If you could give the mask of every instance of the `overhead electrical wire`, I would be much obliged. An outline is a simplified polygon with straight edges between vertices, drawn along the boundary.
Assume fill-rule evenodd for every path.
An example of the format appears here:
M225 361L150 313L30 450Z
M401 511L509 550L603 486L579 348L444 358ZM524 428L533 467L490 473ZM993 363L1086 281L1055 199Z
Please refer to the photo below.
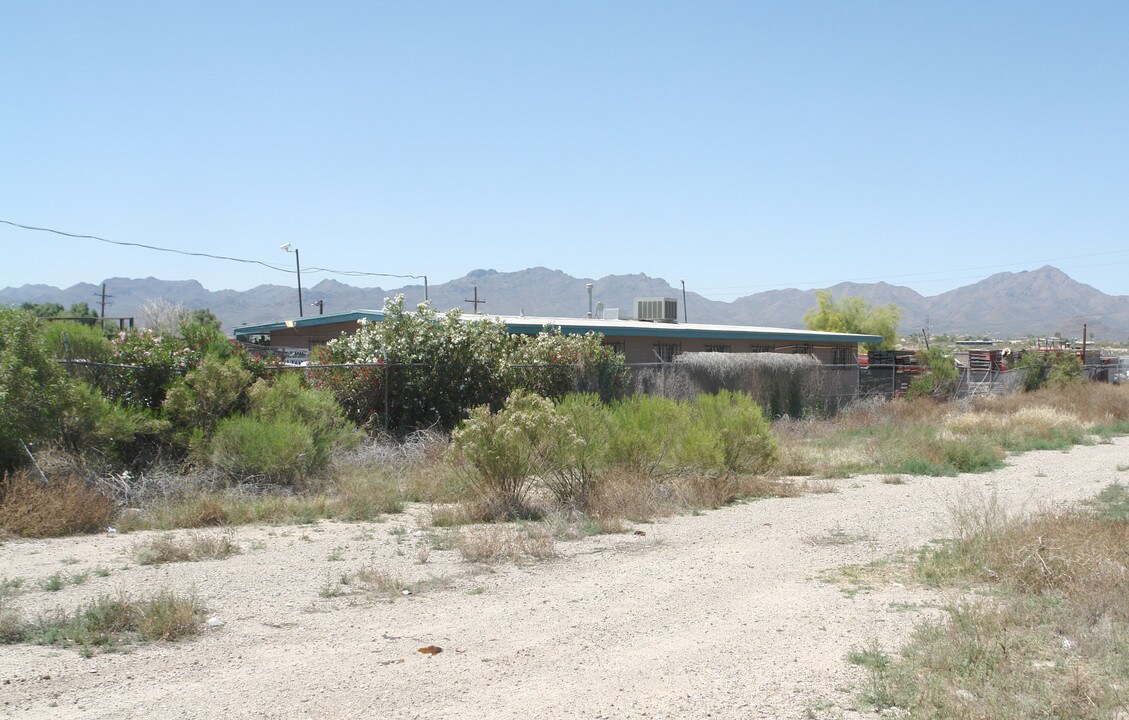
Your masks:
M80 239L89 239L120 246L136 247L188 256L199 257L258 265L274 270L291 274L296 274L297 270L262 261L246 259L200 252L195 252L163 247L141 243L112 240L94 235L71 233L50 228L27 225L7 220L0 219L0 223L27 230L46 232L68 237ZM426 279L427 275L406 275L357 271L343 271L317 267L307 268L307 272L325 272L345 276L369 276L420 279Z

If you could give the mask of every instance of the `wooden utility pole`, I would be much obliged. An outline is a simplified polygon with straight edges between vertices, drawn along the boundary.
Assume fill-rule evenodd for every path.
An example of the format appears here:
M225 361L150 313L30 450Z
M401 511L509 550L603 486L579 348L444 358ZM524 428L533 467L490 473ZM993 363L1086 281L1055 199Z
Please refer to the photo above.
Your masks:
M478 315L478 304L485 304L486 300L480 300L478 296L478 290L476 285L474 287L473 299L464 299L464 302L472 303L474 307L474 314Z

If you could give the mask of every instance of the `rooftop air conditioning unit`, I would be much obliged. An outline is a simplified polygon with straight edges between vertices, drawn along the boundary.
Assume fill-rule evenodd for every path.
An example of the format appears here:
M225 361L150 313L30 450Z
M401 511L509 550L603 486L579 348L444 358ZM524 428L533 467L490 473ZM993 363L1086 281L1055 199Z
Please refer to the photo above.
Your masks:
M671 323L677 323L677 300L673 298L661 297L654 297L650 298L639 298L635 300L636 319L641 321Z

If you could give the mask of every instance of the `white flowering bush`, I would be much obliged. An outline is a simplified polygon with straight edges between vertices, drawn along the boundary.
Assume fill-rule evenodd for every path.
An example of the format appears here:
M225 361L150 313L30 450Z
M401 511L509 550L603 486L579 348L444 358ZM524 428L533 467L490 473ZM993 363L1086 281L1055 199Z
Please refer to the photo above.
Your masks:
M311 368L310 375L313 384L331 390L350 418L361 425L373 425L377 416L393 431L402 432L435 425L449 429L468 414L469 409L483 404L496 409L513 388L523 388L542 396L558 398L574 390L598 391L607 398L618 394L626 384L626 371L621 353L603 345L601 334L571 336L548 330L535 336L509 335L502 321L486 317L465 320L458 308L441 314L424 302L413 313L405 310L402 295L385 302L383 321L374 324L362 321L356 333L333 340L313 356L317 363L364 363L364 368Z
M548 327L536 336L513 336L513 350L508 371L508 381L512 387L520 387L550 398L559 399L572 392L595 392L606 401L621 396L627 384L628 374L623 355L611 347L603 344L603 334L590 332L580 335L564 335L557 328Z

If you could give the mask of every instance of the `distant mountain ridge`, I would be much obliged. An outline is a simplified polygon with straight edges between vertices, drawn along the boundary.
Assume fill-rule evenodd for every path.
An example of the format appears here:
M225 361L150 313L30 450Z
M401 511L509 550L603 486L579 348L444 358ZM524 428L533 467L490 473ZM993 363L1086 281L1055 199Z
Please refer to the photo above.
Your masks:
M1061 333L1065 337L1079 337L1084 323L1097 340L1121 341L1129 337L1129 296L1110 296L1075 280L1051 265L1032 271L998 273L973 284L926 298L910 288L883 283L840 283L829 288L834 297L858 296L875 305L896 304L902 311L901 332L913 335L928 327L931 332L1004 337ZM460 279L428 287L428 297L439 310L458 306L472 313L470 302L477 286L481 314L584 317L588 310L587 283L593 284L593 299L608 308L632 309L634 298L660 296L677 298L680 318L692 322L802 328L804 312L816 304L816 290L774 290L741 297L731 302L714 301L689 291L683 308L681 290L664 280L641 274L605 276L599 279L575 278L560 271L537 267L515 272L476 269ZM227 331L241 324L259 324L298 316L296 287L264 284L246 291L209 291L197 281L109 278L105 282L112 304L107 309L107 316L134 316L140 323L143 304L157 298L181 304L190 309L209 308L222 320ZM354 287L332 279L303 289L305 315L317 314L312 302L323 301L326 313L382 308L385 298L402 293L410 307L424 300L424 285L411 285L391 289ZM43 284L0 289L0 304L56 302L67 306L82 301L97 309L101 285L81 283L64 290Z

